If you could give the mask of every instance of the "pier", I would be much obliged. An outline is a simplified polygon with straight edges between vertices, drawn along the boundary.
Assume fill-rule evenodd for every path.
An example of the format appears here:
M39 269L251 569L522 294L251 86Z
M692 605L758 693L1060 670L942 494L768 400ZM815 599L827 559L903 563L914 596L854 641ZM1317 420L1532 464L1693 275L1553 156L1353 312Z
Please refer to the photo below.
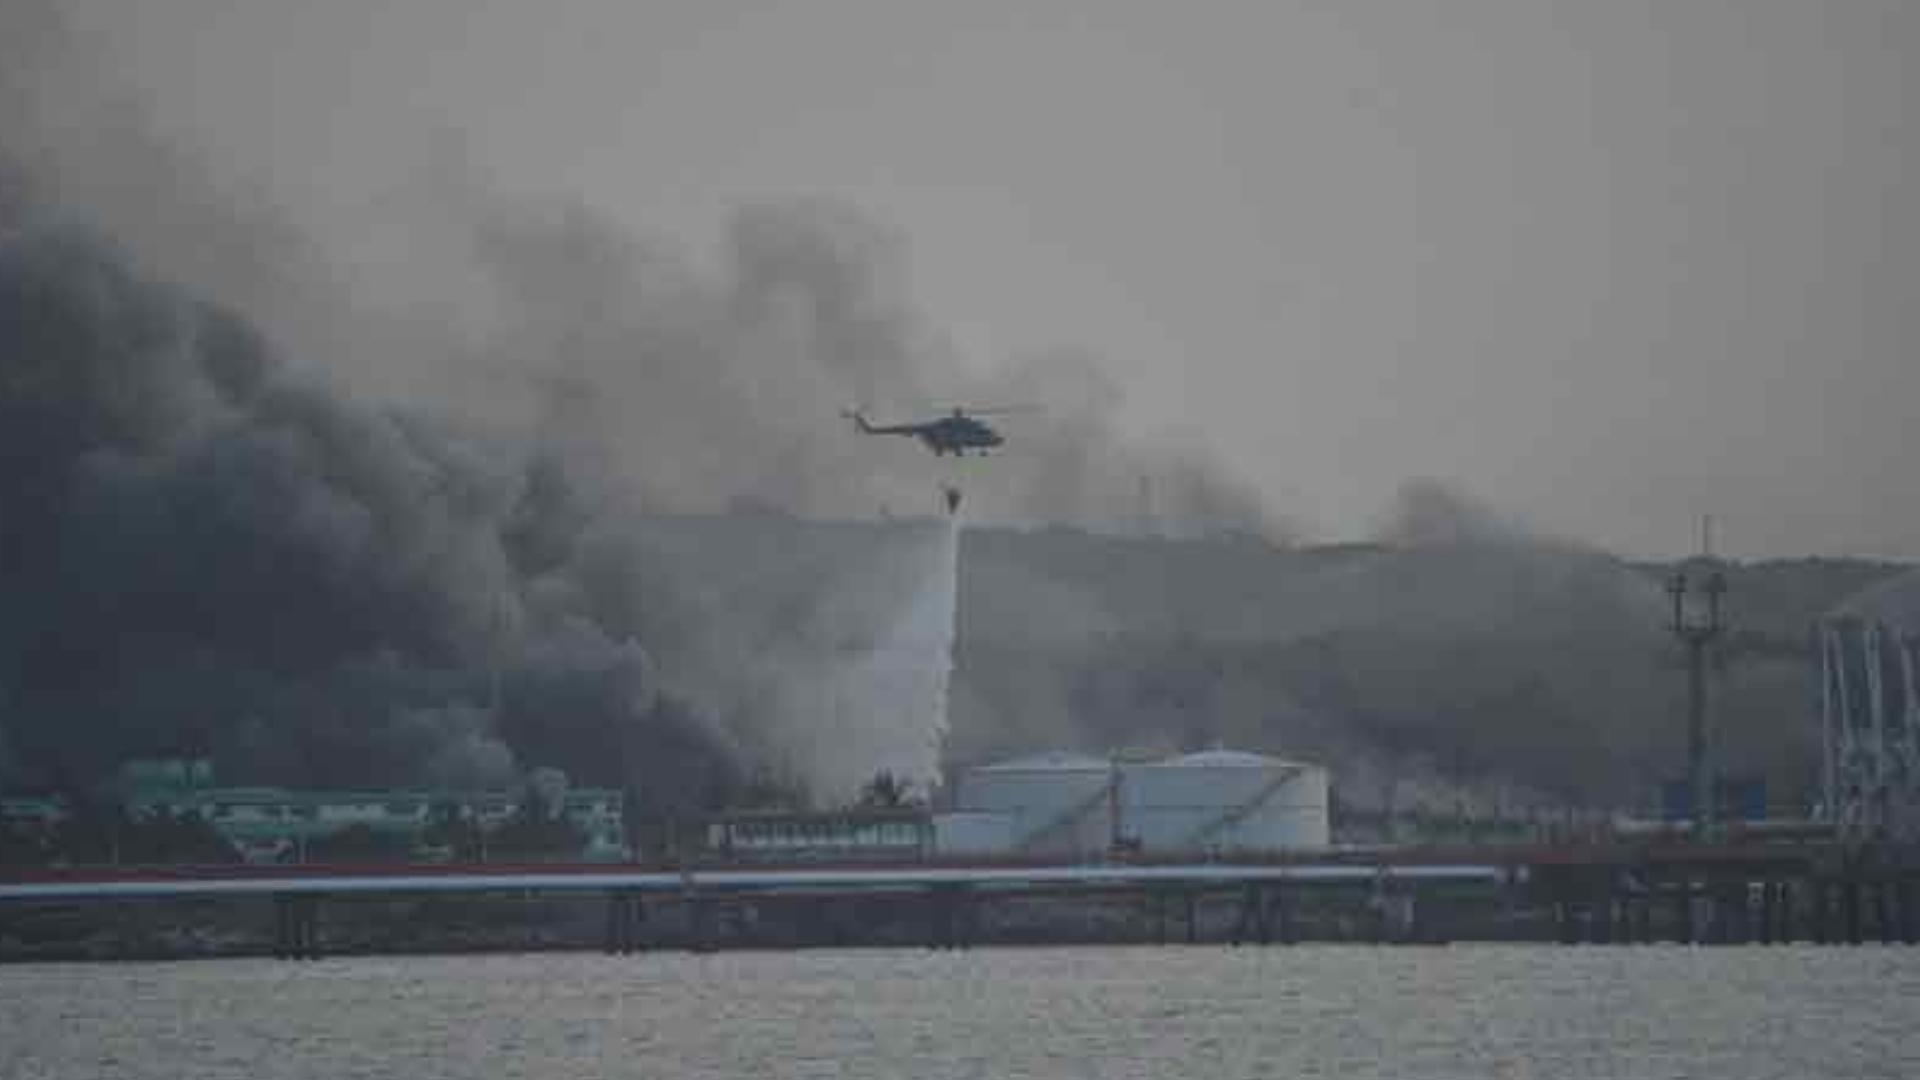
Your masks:
M1336 849L1299 859L1101 863L925 862L880 865L698 866L504 865L205 867L33 870L0 881L0 927L21 912L60 909L136 919L142 905L192 902L204 918L247 907L272 906L270 955L297 960L347 950L328 934L330 916L380 900L561 902L600 909L600 948L617 955L667 947L695 950L793 945L919 944L933 949L1064 940L1268 945L1321 939L1391 944L1503 939L1601 946L1665 942L1705 945L1913 943L1920 940L1920 857L1905 847L1798 841L1703 844L1652 842L1575 845Z

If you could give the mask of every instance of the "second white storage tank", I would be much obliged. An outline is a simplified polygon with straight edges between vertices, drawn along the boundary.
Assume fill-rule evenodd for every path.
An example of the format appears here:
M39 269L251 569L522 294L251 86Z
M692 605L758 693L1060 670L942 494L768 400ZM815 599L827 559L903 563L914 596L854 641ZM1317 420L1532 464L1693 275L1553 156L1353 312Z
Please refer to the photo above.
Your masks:
M1214 749L1159 761L1123 766L1120 782L1121 836L1147 853L1264 853L1325 846L1329 842L1328 779L1323 767L1251 753Z

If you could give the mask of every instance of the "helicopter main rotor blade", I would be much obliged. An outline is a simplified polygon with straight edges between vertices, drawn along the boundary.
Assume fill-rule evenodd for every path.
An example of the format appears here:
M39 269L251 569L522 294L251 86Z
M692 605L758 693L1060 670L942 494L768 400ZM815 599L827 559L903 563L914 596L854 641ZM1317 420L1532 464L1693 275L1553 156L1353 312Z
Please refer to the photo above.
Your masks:
M1031 405L1012 405L981 408L962 408L961 412L966 415L978 416L1011 415L1045 413L1045 406Z

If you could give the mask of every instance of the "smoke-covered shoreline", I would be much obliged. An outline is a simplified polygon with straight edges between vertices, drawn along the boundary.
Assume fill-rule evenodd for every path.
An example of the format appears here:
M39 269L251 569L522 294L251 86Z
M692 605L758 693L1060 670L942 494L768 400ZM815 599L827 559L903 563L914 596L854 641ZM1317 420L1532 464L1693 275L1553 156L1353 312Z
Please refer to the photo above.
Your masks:
M940 623L945 604L924 602L946 522L832 523L768 512L711 517L648 513L592 448L369 402L283 360L234 314L134 271L109 240L78 226L23 226L0 239L0 338L9 344L0 391L0 592L0 705L12 782L81 783L135 754L210 751L227 776L260 782L490 786L542 765L562 768L580 782L630 785L653 814L711 806L768 777L827 802L845 799L868 766L924 769L919 684L888 692L894 638L913 638L906 675L931 677L915 610ZM1457 798L1516 774L1547 790L1624 798L1662 762L1672 695L1656 580L1609 557L1536 539L1429 483L1410 487L1378 548L1285 550L1236 538L1192 544L1060 530L971 530L960 575L953 723L961 757L1041 746L1228 741L1320 757L1342 767L1346 799ZM1761 763L1792 770L1794 735L1768 707L1796 677L1791 656L1737 677L1733 691L1746 717L1769 717Z

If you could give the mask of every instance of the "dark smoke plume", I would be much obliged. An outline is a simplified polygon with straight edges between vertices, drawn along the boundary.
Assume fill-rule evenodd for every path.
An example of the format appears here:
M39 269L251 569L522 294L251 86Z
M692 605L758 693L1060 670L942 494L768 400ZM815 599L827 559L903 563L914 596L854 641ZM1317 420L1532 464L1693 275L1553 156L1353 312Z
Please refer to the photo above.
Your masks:
M700 769L685 753L731 767L729 750L657 698L644 653L560 602L528 600L563 593L573 543L591 518L569 499L552 465L533 452L357 402L283 362L235 315L133 272L109 243L80 229L23 227L0 239L0 551L0 676L15 756L31 772L101 774L124 754L208 751L239 776L290 782L497 784L523 763L561 765L586 782L623 784L650 770ZM671 727L677 760L647 760L647 739Z

